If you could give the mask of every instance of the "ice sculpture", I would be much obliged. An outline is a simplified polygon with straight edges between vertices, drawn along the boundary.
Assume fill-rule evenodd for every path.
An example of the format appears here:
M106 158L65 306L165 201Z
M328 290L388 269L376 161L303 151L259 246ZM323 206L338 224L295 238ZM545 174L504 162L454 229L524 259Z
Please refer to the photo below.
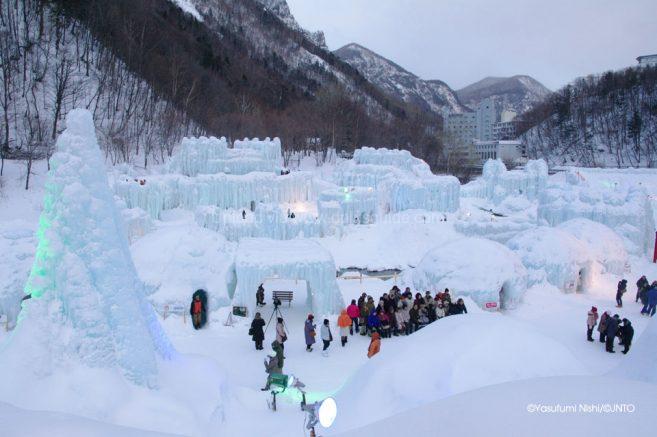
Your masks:
M482 177L465 185L462 190L462 197L475 197L487 199L497 204L510 196L524 196L533 202L547 186L548 174L548 167L544 160L531 160L521 169L512 170L508 171L502 161L489 159L484 165Z
M138 207L148 212L151 217L159 219L162 211L175 208L194 210L199 206L214 206L231 209L249 209L257 203L289 203L314 201L316 197L312 175L306 172L294 172L284 176L276 175L272 173L252 173L245 175L236 175L218 174L189 177L178 175L155 175L140 179L118 177L114 185L115 194L125 201L128 208Z
M608 227L598 222L582 218L567 221L559 225L558 228L566 231L587 244L598 262L604 267L604 271L618 275L623 275L629 268L628 254L625 248L623 240L618 234Z
M419 290L441 291L445 288L449 288L452 296L467 295L485 309L514 308L520 300L527 287L527 272L518 256L502 244L489 240L477 238L463 238L432 249L422 259L412 275L414 287Z
M507 246L519 255L523 263L530 273L530 286L545 279L565 293L584 292L589 286L595 274L599 273L599 266L588 245L562 229L541 226L520 233L507 242Z
M379 166L391 166L399 169L418 177L424 177L432 175L429 165L421 159L413 157L410 151L395 149L363 147L354 151L353 161L358 165L367 164L371 164Z
M288 217L287 211L275 204L258 203L254 214L249 211L243 218L242 210L230 209L224 209L212 206L204 206L197 209L195 215L196 222L201 226L221 233L230 241L237 241L243 238L252 237L286 240L301 237L318 237L323 236L321 223L316 215L308 213L296 212L294 218Z
M324 225L329 228L333 226L347 224L367 224L374 223L378 214L377 195L373 188L355 187L344 187L325 191L319 194L318 205L318 210L320 219Z
M255 309L255 294L258 286L268 278L294 279L305 280L308 285L308 296L295 296L295 300L306 299L308 305L317 316L321 315L338 314L344 307L344 302L336 281L336 268L335 263L330 253L316 242L306 239L299 239L284 241L280 241L268 239L251 239L247 238L240 241L235 260L235 268L237 280L237 286L233 300L233 305L244 306L248 307L251 314Z
M45 376L66 367L68 362L78 362L90 367L118 368L128 380L140 385L154 386L158 370L158 358L169 358L175 353L159 324L151 306L145 298L144 287L137 275L131 257L122 223L109 188L103 158L97 142L91 113L85 110L72 110L66 118L66 129L59 137L45 189L44 207L39 222L37 254L25 290L32 298L24 302L17 326L0 355L0 366L8 365L13 369L12 378L26 377L28 385L35 376Z
M625 239L627 251L638 256L647 253L653 248L655 224L654 219L648 195L642 186L609 183L597 185L590 184L577 169L573 169L566 174L566 183L556 181L550 184L540 197L538 209L538 218L540 222L554 226L574 218L586 218L604 224L616 232Z
M213 174L222 173L240 175L256 172L279 172L281 168L281 145L279 139L261 141L257 139L252 140L246 139L234 142L234 148L230 149L225 138L205 137L198 138L184 138L179 149L173 156L168 166L169 173L180 173L186 176L196 176L200 174Z

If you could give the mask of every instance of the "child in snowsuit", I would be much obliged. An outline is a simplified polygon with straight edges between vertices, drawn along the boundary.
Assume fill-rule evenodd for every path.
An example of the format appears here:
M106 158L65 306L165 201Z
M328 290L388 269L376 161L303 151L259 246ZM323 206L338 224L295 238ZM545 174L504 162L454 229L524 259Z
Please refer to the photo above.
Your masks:
M370 358L377 354L380 350L380 336L378 332L376 332L372 334L372 335L370 344L368 348L368 352L367 354L368 358Z
M347 342L348 336L350 332L352 325L352 318L348 314L346 310L343 310L338 318L338 322L337 323L340 330L341 342L343 348Z

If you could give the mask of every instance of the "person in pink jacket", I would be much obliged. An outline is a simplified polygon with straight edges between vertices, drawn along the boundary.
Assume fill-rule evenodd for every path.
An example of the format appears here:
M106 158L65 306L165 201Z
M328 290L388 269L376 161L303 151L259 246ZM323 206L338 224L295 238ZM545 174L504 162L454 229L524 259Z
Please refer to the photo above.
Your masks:
M597 309L594 305L588 313L587 322L587 340L593 343L594 339L592 337L593 330L597 323L598 319L598 314Z
M350 335L353 335L354 329L357 333L359 330L359 322L358 320L360 315L360 311L355 299L352 299L351 304L347 308L347 315L351 318L352 324L350 327Z

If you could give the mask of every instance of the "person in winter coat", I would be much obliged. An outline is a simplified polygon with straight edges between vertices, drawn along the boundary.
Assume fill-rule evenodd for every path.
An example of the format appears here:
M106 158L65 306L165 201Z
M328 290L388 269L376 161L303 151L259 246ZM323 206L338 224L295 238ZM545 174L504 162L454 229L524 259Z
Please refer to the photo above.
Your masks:
M653 281L651 285L646 294L647 298L641 313L642 314L650 315L651 317L655 314L657 306L657 281Z
M622 307L622 298L623 294L627 291L627 280L624 279L618 282L616 297L617 307L620 308Z
M381 329L381 334L382 338L390 338L390 321L388 315L385 311L386 310L379 310L378 313Z
M619 326L620 320L619 316L616 314L612 317L608 317L606 329L606 351L610 353L616 353L613 349L614 345L614 340L617 334Z
M599 336L599 340L601 343L605 343L606 339L606 332L607 324L608 320L610 317L609 313L606 311L600 316L600 321L598 325Z
M640 298L642 291L646 290L648 289L650 285L645 275L644 275L639 278L639 279L636 284L637 286L637 291L636 295L635 302L638 302Z
M457 304L450 304L449 307L449 315L463 314L467 314L467 309L464 303L463 299L459 298L456 303Z
M198 330L200 328L202 321L203 306L203 302L201 301L200 296L196 295L193 300L191 305L190 312L192 316L192 320L194 328Z
M313 322L315 317L311 314L309 314L307 319L304 325L304 332L306 347L306 351L309 352L313 351L312 346L315 342L316 330L315 332L316 326Z
M598 318L598 314L597 309L594 305L588 313L587 322L587 340L591 342L593 342L592 334L593 330L597 323Z
M359 309L360 313L359 318L359 322L360 334L364 336L365 335L367 335L367 322L369 315L369 314L366 302L363 302L362 305L359 305Z
M621 343L624 347L623 354L627 354L630 348L633 338L634 334L634 330L629 320L625 318L622 319L623 324L620 328L619 331L622 339L622 343Z
M352 326L352 318L348 314L346 310L342 310L341 314L338 318L337 324L340 330L341 342L343 348L347 342L349 333Z
M252 337L252 339L255 343L256 350L262 350L263 346L262 344L265 338L263 329L265 326L265 322L260 313L257 311L251 325L249 333Z
M380 320L378 316L378 314L376 310L372 310L372 311L368 317L367 322L367 327L368 331L370 334L376 332L380 329Z
M377 354L380 350L380 344L381 342L379 333L375 332L376 333L372 334L370 345L369 345L367 354L368 358L370 358Z
M260 284L256 292L256 296L257 306L262 306L266 305L265 300L265 291L263 285L264 284Z
M276 331L276 341L280 344L282 349L284 349L284 344L287 339L287 335L284 324L283 318L279 317L277 318Z
M328 354L328 349L330 344L333 340L333 337L330 328L328 319L324 319L323 324L321 328L321 337L323 342L323 346L322 355L326 357Z
M347 308L347 313L351 320L351 323L349 331L350 335L353 335L354 331L359 332L359 322L360 312L358 304L357 306L355 300L352 300L350 305Z
M265 370L268 375L267 380L265 387L260 390L265 391L270 389L271 382L272 378L272 375L277 374L282 374L282 369L278 367L278 359L276 356L276 352L272 350L268 354L264 361Z
M435 307L435 311L436 319L438 320L446 316L446 313L445 308L442 302L443 301L438 300Z
M412 308L410 309L409 314L409 329L408 333L409 335L419 329L419 325L420 309L419 305L415 304L414 304Z
M284 353L283 344L279 342L276 340L274 340L271 345L274 352L276 352L276 357L278 361L278 368L280 368L282 373L282 370L284 366L284 360L285 358Z

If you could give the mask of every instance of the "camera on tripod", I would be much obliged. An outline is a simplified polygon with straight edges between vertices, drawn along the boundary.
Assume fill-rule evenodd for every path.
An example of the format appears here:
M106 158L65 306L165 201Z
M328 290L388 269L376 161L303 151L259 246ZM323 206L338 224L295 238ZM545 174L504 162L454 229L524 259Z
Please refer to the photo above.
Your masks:
M281 305L281 301L278 297L274 297L273 300L273 304L275 309L276 309Z

